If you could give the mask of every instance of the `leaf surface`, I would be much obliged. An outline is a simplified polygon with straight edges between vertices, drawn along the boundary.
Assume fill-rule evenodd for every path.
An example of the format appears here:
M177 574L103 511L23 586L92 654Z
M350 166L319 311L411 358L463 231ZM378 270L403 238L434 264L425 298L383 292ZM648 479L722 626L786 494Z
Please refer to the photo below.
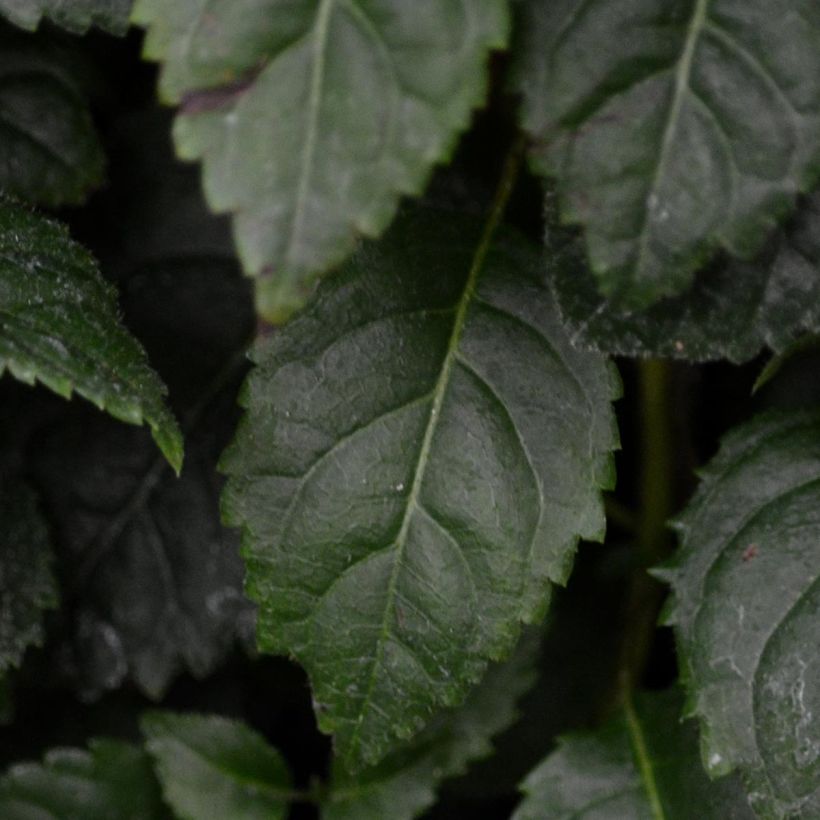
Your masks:
M177 471L182 463L182 439L177 423L164 403L165 387L149 365L142 347L120 322L115 291L101 276L91 256L70 239L64 227L7 201L0 201L0 372L7 370L18 379L31 385L37 380L67 399L75 391L116 418L132 424L149 423L156 443Z
M419 194L434 163L448 156L457 134L468 125L471 109L482 102L487 82L485 63L490 49L505 45L508 25L506 4L500 0L418 0L410 4L386 0L255 0L245 3L169 3L164 0L137 0L132 19L148 29L144 54L163 63L159 92L165 101L182 105L175 129L176 150L184 159L203 159L206 196L214 211L234 213L234 235L247 273L265 276L258 289L258 305L266 317L277 323L304 302L316 276L342 260L354 247L356 235L374 236L381 233L396 213L400 195Z
M43 17L74 33L85 33L93 24L113 34L124 35L128 27L128 21L132 0L0 0L0 13L13 23L25 29L36 30Z
M745 780L755 811L763 818L812 817L820 814L820 579L820 416L802 413L764 415L727 435L719 452L703 474L703 482L679 524L683 544L674 563L661 574L673 584L674 596L668 620L674 625L688 693L688 710L701 719L703 763L714 776L738 769Z
M290 774L282 757L262 736L238 722L221 717L170 713L165 711L148 713L140 723L147 740L147 748L154 760L165 798L179 820L203 820L210 817L234 820L284 820L292 794Z
M19 665L28 645L41 645L44 635L42 620L43 611L57 607L57 591L52 569L53 555L47 526L38 507L35 494L27 485L4 483L0 492L0 605L0 674Z
M578 537L601 538L604 522L598 489L613 482L611 451L618 443L610 403L618 389L617 377L602 358L571 349L538 272L538 252L515 233L494 241L474 223L445 213L423 212L402 220L382 243L366 246L345 269L322 286L307 311L254 350L255 366L243 393L247 413L222 465L230 477L222 502L226 521L242 527L248 593L260 605L258 642L263 651L294 654L311 676L320 728L335 733L338 751L349 764L377 762L395 741L419 731L437 706L458 704L491 659L506 656L517 637L520 623L544 612L550 582L566 582Z
M796 195L815 184L820 157L820 6L813 0L524 0L520 5L515 82L524 99L523 124L536 141L536 168L557 179L562 220L583 225L588 256L602 292L627 309L641 309L688 286L696 270L718 247L745 259L759 250L778 219L793 208Z
M701 768L697 750L697 734L693 725L680 723L681 698L676 690L639 696L606 725L595 731L579 732L565 736L557 749L527 777L521 787L526 796L513 816L513 820L626 820L691 820L694 810L699 820L753 820L754 816L737 779L711 782Z

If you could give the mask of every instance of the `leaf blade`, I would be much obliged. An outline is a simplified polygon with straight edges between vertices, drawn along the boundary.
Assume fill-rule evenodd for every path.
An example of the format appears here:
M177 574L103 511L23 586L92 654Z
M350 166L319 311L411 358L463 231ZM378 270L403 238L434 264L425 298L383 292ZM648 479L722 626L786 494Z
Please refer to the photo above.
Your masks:
M17 26L32 31L38 27L43 17L47 17L55 23L74 33L82 34L95 25L112 34L124 35L127 31L131 0L0 0L0 13Z

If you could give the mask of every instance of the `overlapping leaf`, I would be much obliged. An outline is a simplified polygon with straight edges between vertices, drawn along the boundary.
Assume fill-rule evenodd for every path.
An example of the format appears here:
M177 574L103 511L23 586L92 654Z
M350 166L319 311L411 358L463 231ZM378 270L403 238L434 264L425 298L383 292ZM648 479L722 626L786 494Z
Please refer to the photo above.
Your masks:
M457 133L468 124L471 109L481 102L485 87L487 51L505 44L508 22L503 0L417 0L411 4L382 0L294 0L283 3L257 0L247 3L169 3L164 0L137 0L132 19L148 28L144 55L164 62L159 88L165 101L183 104L175 129L177 150L183 158L204 160L204 183L209 202L217 212L233 212L235 237L245 268L252 275L265 274L259 289L259 306L271 321L279 321L304 301L315 276L338 262L354 247L356 234L378 235L394 216L400 195L419 193L434 163L448 155Z
M688 286L696 269L718 247L746 259L760 248L777 219L792 208L796 194L814 184L820 159L820 6L813 0L614 0L523 0L521 7L515 83L524 97L523 122L537 142L536 166L557 179L563 221L584 225L587 252L603 293L629 309L641 309Z
M680 523L682 546L674 565L663 573L673 584L674 598L669 621L674 624L689 697L689 710L701 719L703 761L714 776L738 768L745 779L755 811L763 818L812 817L820 815L820 547L820 416L795 413L764 416L730 434L704 475L703 483Z
M7 369L17 378L29 384L39 381L66 398L75 391L120 420L135 424L148 423L159 447L176 470L182 462L182 439L176 422L164 402L165 387L148 365L143 349L119 321L115 290L102 279L91 256L69 238L64 228L7 201L0 201L0 372Z
M665 298L644 311L624 313L600 295L575 236L554 224L547 229L547 262L550 278L561 310L576 344L589 348L627 356L660 356L700 361L725 358L739 363L755 356L764 346L780 352L803 333L820 330L820 197L812 195L786 229L778 232L760 256L753 261L723 260L699 272L691 289L678 296Z
M701 768L697 750L697 734L693 725L680 725L681 698L675 690L666 693L640 696L634 706L628 705L609 723L597 731L572 734L565 737L556 751L531 773L521 786L526 796L512 820L567 820L584 817L599 820L689 820L695 816L701 820L754 820L738 780L711 782Z
M381 243L365 247L344 270L330 279L304 313L254 351L256 366L245 388L246 416L222 464L231 477L222 502L227 521L242 526L248 593L260 605L258 643L264 651L294 654L310 674L321 729L335 733L338 751L348 763L376 762L395 741L418 732L438 706L458 703L490 659L506 655L517 638L520 620L531 620L544 611L549 583L566 581L578 537L599 538L604 528L598 488L612 484L611 450L618 440L609 403L617 389L617 378L602 358L572 350L541 281L537 251L515 234L489 244L472 222L434 211L405 219Z
M115 34L124 34L128 26L128 21L132 0L0 0L0 13L13 23L23 28L31 30L36 29L44 17L74 33L83 33L93 25Z
M147 740L147 748L154 759L165 799L179 820L204 820L208 818L223 818L233 820L285 820L292 795L290 774L280 754L268 744L262 736L238 722L215 716L185 715L156 711L145 716L142 721L142 728Z

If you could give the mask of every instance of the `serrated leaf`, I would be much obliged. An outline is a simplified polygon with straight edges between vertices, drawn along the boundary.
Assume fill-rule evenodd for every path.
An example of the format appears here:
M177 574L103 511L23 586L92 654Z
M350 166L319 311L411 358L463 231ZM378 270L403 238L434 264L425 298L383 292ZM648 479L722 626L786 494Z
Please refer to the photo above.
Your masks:
M154 759L165 799L179 820L204 820L211 817L235 820L284 820L293 795L290 775L282 757L262 736L239 722L220 717L153 711L145 716L140 724L147 739L147 748Z
M71 54L49 42L3 27L0 31L0 126L4 138L0 142L0 189L29 201L52 206L81 203L87 194L102 181L104 158L81 85L72 69Z
M101 820L171 820L161 802L158 785L153 775L148 755L140 749L121 742L106 740L93 740L89 745L90 751L66 748L54 749L47 754L43 764L23 763L12 766L0 781L0 815L5 820Z
M599 820L703 820L753 820L754 816L737 781L733 777L725 781L711 782L701 768L697 751L697 734L692 725L680 723L681 697L675 689L665 692L639 696L601 729L567 735L553 753L529 775L521 786L526 796L513 816L513 820L568 820L581 817Z
M714 776L740 769L756 811L761 818L814 817L820 813L820 664L819 644L820 503L820 418L816 414L794 413L763 416L729 434L703 476L703 482L679 524L683 544L673 564L662 573L672 583L674 594L669 620L674 626L688 692L689 711L701 718L703 763Z
M547 267L559 306L575 342L582 347L626 356L659 356L698 361L725 359L740 363L756 356L764 346L780 352L802 334L820 328L820 195L809 196L792 222L774 236L763 253L751 262L724 259L699 272L691 289L680 295L663 299L644 311L624 313L599 294L585 261L583 251L574 236L554 224L547 228Z
M678 293L691 282L694 272L718 247L746 259L760 249L777 219L793 207L796 195L814 185L820 160L820 6L813 0L592 0L523 0L521 10L515 84L524 96L523 124L536 141L536 168L557 179L563 221L584 225L588 256L602 292L627 309L643 309L661 297Z
M350 774L341 763L335 761L326 797L321 810L322 820L412 820L435 802L437 786L444 780L463 773L472 761L489 756L493 752L492 737L510 726L517 717L516 702L532 685L536 676L539 636L533 632L525 636L511 659L500 665L491 666L482 682L473 690L462 706L439 715L404 748L400 748L375 767L366 769L356 776Z
M394 217L401 194L419 194L434 163L447 156L458 133L468 125L471 109L482 102L487 82L486 65L489 50L505 45L508 23L504 0L417 0L411 4L380 0L254 0L244 3L203 4L137 0L131 19L148 28L144 56L163 62L159 93L166 102L183 104L175 128L176 149L184 159L203 159L206 196L214 211L234 213L234 235L247 273L264 276L258 287L258 308L272 321L279 322L304 302L316 276L342 260L354 247L356 235L377 236Z
M0 13L13 23L25 29L35 31L44 16L56 24L74 33L85 33L93 24L113 34L124 35L128 27L128 21L132 0L0 0Z
M89 254L70 239L64 227L9 202L0 200L0 373L7 369L14 377L31 385L37 380L67 399L75 391L118 419L133 424L147 423L151 428L154 439L174 469L181 468L183 441L176 421L164 403L165 387L148 364L142 347L119 321L116 292L101 276Z
M4 484L0 490L0 586L0 674L19 665L28 646L41 644L44 636L42 621L43 610L57 607L57 591L52 569L53 555L47 526L39 510L34 492L24 484Z
M438 706L458 704L491 658L504 657L517 638L520 620L531 621L544 611L550 582L563 583L569 574L577 538L601 538L604 522L598 489L613 482L610 450L618 444L610 403L618 388L616 375L602 358L572 350L541 281L538 252L515 233L491 243L475 223L446 213L424 212L401 221L382 243L366 246L345 269L326 282L306 311L254 351L256 365L243 392L247 414L222 464L230 479L222 499L225 520L242 527L248 593L260 605L258 642L263 651L294 654L311 676L320 729L335 733L338 752L349 765L377 762L396 740L417 733Z

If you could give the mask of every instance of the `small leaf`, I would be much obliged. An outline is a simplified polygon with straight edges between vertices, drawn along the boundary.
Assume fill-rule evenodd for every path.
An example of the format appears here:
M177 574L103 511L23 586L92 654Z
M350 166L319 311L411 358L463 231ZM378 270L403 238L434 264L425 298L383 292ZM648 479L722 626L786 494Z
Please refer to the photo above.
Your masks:
M687 287L698 269L719 247L746 260L759 250L778 219L793 208L796 196L816 183L820 154L820 7L815 0L548 0L522 0L514 82L524 97L523 124L536 141L535 166L557 180L562 220L584 226L587 252L602 293L627 310L642 309Z
M0 13L13 23L25 29L35 31L44 16L56 24L74 33L85 33L93 24L113 34L122 35L126 33L132 0L0 0Z
M436 788L443 780L463 773L470 762L493 754L491 738L511 725L517 716L516 701L535 681L539 636L535 632L526 634L512 658L503 664L491 666L482 682L474 689L461 707L438 715L408 746L399 749L375 767L363 771L357 776L350 775L339 761L335 762L326 800L322 808L322 820L412 820L434 803Z
M71 52L52 43L2 27L0 31L0 120L3 138L0 142L0 186L4 191L29 201L52 206L81 203L89 192L102 182L104 157L91 117L84 91L73 70Z
M183 104L175 128L176 148L183 159L203 159L205 193L214 211L234 213L234 235L246 272L264 277L258 288L258 307L270 321L280 322L305 301L316 276L342 260L354 247L356 235L375 236L383 231L396 213L400 195L420 193L434 163L450 154L456 135L468 125L471 109L482 102L487 84L486 63L489 50L505 45L508 25L506 3L501 0L416 0L412 4L379 0L301 0L211 4L204 15L200 4L169 3L165 0L137 0L131 19L147 28L144 56L163 62L159 93L166 102Z
M806 200L803 207L786 229L779 231L760 256L751 262L723 259L699 272L691 289L678 296L665 298L644 311L625 313L599 295L575 236L556 225L549 225L546 244L549 274L560 308L577 345L626 356L659 356L698 361L726 359L739 363L755 357L764 346L779 352L805 332L820 329L820 198L815 194Z
M310 673L320 729L336 733L337 750L350 766L378 761L398 738L408 738L422 728L437 706L458 704L491 659L505 657L518 637L519 622L537 619L545 610L550 582L566 582L578 537L601 538L605 524L598 490L613 483L611 452L618 442L610 402L618 390L617 377L602 358L572 350L541 281L538 252L514 232L488 245L477 224L443 212L427 212L401 221L382 243L365 246L349 265L323 285L308 310L254 350L256 365L243 392L247 414L222 465L231 478L222 499L227 522L242 526L248 593L260 605L258 643L265 652L292 653Z
M7 368L14 377L31 385L37 380L67 399L75 391L120 420L133 424L148 423L158 445L176 471L182 463L182 438L176 422L164 402L165 387L148 365L141 346L120 323L115 290L101 277L91 256L70 239L62 226L0 199L0 373Z
M141 725L147 740L147 748L154 759L165 799L180 820L204 820L208 818L223 818L233 820L284 820L292 796L291 779L284 760L260 735L238 722L215 716L185 715L166 712L151 712L144 717Z
M521 786L526 796L513 816L513 820L568 820L581 817L599 820L692 820L753 820L754 816L748 805L740 784L733 778L715 783L709 780L700 765L697 752L697 734L692 725L680 723L681 698L675 689L663 693L638 696L634 706L630 703L611 721L599 730L575 733L563 737L557 750L529 775Z
M0 674L19 665L28 645L41 645L44 635L42 621L43 610L56 608L57 604L56 584L52 571L53 556L47 526L40 513L32 489L20 484L4 484L0 490L0 594Z
M171 820L161 802L159 788L152 771L148 755L141 750L128 744L107 740L94 740L89 744L91 752L66 748L54 749L47 754L43 764L25 763L12 766L0 781L0 816L5 820L124 820Z
M671 566L661 574L673 584L674 595L669 618L675 629L688 695L689 711L701 717L703 763L714 776L740 769L756 812L762 818L809 817L820 816L820 654L817 650L820 624L820 415L794 413L763 416L729 434L716 457L704 473L702 484L679 523L683 545Z

